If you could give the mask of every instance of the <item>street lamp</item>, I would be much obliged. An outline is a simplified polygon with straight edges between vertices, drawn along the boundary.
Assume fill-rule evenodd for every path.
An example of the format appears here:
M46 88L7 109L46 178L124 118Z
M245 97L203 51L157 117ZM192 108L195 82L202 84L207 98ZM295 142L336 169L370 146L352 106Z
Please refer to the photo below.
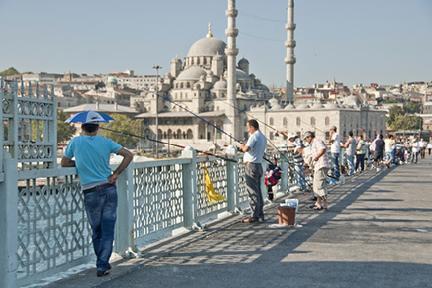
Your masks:
M153 65L153 67L152 68L156 70L156 116L155 120L156 132L156 140L155 145L156 149L155 150L156 158L159 158L158 149L158 140L159 142L158 127L158 92L159 78L159 70L163 68L159 65Z

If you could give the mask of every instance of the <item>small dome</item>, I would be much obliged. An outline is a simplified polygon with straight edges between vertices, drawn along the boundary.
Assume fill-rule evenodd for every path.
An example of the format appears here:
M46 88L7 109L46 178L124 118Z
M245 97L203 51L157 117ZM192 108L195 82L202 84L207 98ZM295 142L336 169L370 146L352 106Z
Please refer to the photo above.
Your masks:
M210 38L209 35L205 38L203 38L194 43L189 50L187 57L208 56L210 56L223 55L226 45L223 41L212 37L212 34Z
M237 68L236 74L237 80L243 81L248 80L250 80L249 75L242 70L238 69Z
M205 77L207 73L206 72L203 68L196 66L192 66L182 71L178 76L176 80L184 81L193 80L200 80L201 76L203 76Z
M238 63L239 67L241 64L249 64L249 61L245 58L241 58Z
M216 90L226 90L227 88L227 82L225 80L221 79L219 80L214 84L213 89Z

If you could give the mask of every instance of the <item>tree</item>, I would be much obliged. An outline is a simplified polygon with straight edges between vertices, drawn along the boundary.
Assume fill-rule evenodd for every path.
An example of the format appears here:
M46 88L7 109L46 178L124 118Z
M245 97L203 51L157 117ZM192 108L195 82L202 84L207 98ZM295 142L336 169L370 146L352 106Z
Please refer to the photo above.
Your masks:
M387 119L387 123L389 127L391 127L395 121L397 117L405 114L404 109L399 106L394 105L389 108L389 116Z
M66 142L73 136L76 131L75 127L72 125L64 122L67 118L67 116L63 111L59 110L57 112L57 143L62 143Z
M420 130L422 127L422 118L417 116L411 115L397 115L394 121L391 123L390 128L393 130Z
M403 105L403 109L405 113L410 114L420 113L421 108L421 104L419 103L412 102L408 102Z
M120 114L115 114L111 115L115 120L107 124L103 124L102 128L105 127L112 130L119 131L119 132L141 136L141 122L138 120L134 120L127 116ZM135 148L140 140L139 138L125 135L118 133L108 131L101 129L100 134L107 137L120 144L128 148Z
M0 76L4 77L9 76L13 76L19 74L21 74L13 67L11 67L5 70L0 72Z

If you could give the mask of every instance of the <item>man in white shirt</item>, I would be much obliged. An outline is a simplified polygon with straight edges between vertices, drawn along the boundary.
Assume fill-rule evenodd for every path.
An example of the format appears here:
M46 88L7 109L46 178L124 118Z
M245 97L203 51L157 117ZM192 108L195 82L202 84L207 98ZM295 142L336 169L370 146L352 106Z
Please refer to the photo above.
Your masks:
M420 151L420 144L418 138L416 137L411 145L412 149L412 154L411 163L413 163L417 164L418 160L418 156Z
M326 152L326 147L323 141L315 138L314 132L308 131L304 135L304 139L311 147L311 156L312 158L310 162L313 167L313 191L317 199L316 203L310 207L316 210L328 209L327 194L326 184L327 178L327 172L329 167L328 158Z
M337 132L337 130L336 126L332 126L330 129L330 141L331 145L332 163L332 171L333 177L337 180L339 180L340 174L339 162L340 148L340 136Z
M258 122L251 118L247 123L247 129L249 134L249 138L246 144L241 144L239 149L245 153L243 159L245 164L246 184L247 191L250 199L250 206L252 211L252 215L242 220L243 223L251 223L259 221L264 221L264 214L263 210L264 202L261 190L261 182L263 173L262 164L266 147L267 141L266 137L260 132Z
M349 167L348 176L352 176L353 175L355 171L354 160L355 153L357 144L356 141L353 136L354 136L353 131L350 131L349 133L349 137L346 143L342 145L346 150L345 155L346 153L346 159Z

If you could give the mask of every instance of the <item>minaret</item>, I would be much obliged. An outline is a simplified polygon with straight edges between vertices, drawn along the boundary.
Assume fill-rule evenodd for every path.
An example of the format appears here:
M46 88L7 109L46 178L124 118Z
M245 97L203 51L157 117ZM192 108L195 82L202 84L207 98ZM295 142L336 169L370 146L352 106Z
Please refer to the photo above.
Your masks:
M286 100L290 103L294 103L294 65L296 61L294 54L294 49L296 45L294 38L294 31L296 27L294 23L294 0L288 0L288 14L287 19L288 21L285 27L287 32L287 40L285 44L286 48L287 48L287 52L285 60L287 72L286 77L286 89L287 87Z
M227 21L227 27L226 31L227 41L227 46L225 50L225 54L227 55L227 101L229 105L225 111L229 122L227 126L227 132L233 136L238 139L239 129L238 124L239 126L238 115L236 108L236 85L237 81L236 76L236 57L238 54L238 50L236 47L236 38L238 35L238 30L236 27L236 18L238 14L235 5L235 0L228 0L228 7L226 11Z

